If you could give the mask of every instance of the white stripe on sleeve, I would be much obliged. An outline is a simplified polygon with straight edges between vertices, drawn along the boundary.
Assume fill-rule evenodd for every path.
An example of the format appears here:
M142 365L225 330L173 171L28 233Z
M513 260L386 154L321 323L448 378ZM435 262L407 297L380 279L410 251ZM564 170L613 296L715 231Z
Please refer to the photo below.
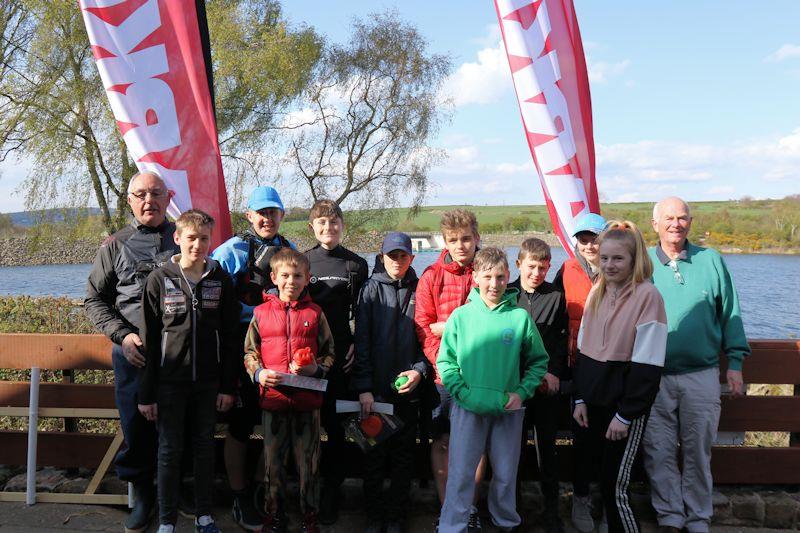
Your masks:
M660 367L664 366L667 336L667 325L656 320L637 325L632 357L632 362L647 364Z

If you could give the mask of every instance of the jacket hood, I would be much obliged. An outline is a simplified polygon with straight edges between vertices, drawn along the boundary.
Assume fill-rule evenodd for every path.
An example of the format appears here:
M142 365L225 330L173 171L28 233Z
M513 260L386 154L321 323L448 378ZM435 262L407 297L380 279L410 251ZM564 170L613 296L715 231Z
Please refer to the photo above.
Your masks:
M473 288L468 296L468 300L471 304L482 308L487 312L501 312L509 308L516 308L519 292L517 288L508 287L507 288L499 304L491 309L488 308L481 298L479 288Z
M406 286L417 280L418 278L413 266L410 266L404 277L400 280L395 280L388 275L382 262L380 261L379 256L376 256L375 263L371 277L371 278L380 283L385 284L394 284L400 282L398 286Z

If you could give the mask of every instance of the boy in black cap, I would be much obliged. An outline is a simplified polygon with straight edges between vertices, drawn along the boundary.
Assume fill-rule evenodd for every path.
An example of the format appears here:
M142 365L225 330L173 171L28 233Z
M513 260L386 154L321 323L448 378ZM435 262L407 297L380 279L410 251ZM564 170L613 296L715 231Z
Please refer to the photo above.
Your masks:
M419 395L423 388L419 386L430 370L416 334L414 319L414 295L418 279L411 265L413 257L409 235L395 231L384 238L380 254L376 258L374 271L363 287L358 303L355 332L355 364L350 387L359 393L362 417L370 416L375 400L394 404L394 413L405 424L400 431L366 454L364 461L364 487L366 510L369 519L367 533L379 533L386 520L386 533L400 533L403 529L403 520L408 507L417 429ZM391 487L382 500L383 475L388 461L390 467Z

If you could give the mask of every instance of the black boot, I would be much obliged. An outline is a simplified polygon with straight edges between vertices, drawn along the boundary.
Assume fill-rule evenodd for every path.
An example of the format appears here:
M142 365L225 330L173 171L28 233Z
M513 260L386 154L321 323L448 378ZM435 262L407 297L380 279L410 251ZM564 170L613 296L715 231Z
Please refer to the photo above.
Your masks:
M134 533L144 531L150 523L152 518L155 506L155 489L152 480L133 482L134 506L124 524L126 533Z

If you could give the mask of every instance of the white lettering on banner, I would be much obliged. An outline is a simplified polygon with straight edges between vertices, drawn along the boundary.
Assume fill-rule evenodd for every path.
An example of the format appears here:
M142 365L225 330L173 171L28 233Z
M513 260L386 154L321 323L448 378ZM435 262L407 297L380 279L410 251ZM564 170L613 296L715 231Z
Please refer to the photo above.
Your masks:
M172 202L170 211L175 215L192 207L186 171L166 168L156 163L141 161L147 154L161 152L180 146L181 138L174 95L173 91L165 81L155 77L170 72L165 44L158 44L133 52L143 41L162 25L157 0L148 0L131 13L117 26L108 23L89 10L113 7L121 4L121 0L80 0L90 42L94 46L103 50L97 64L115 119L120 122L124 140L139 169L157 171L176 194Z
M545 192L555 207L561 224L566 226L568 237L574 224L574 218L588 211L588 201L582 177L574 174L575 168L569 164L577 152L567 101L557 82L562 79L557 50L546 50L551 26L545 1L498 0L497 4L508 54L512 67L512 73L525 129L536 161L540 171Z

